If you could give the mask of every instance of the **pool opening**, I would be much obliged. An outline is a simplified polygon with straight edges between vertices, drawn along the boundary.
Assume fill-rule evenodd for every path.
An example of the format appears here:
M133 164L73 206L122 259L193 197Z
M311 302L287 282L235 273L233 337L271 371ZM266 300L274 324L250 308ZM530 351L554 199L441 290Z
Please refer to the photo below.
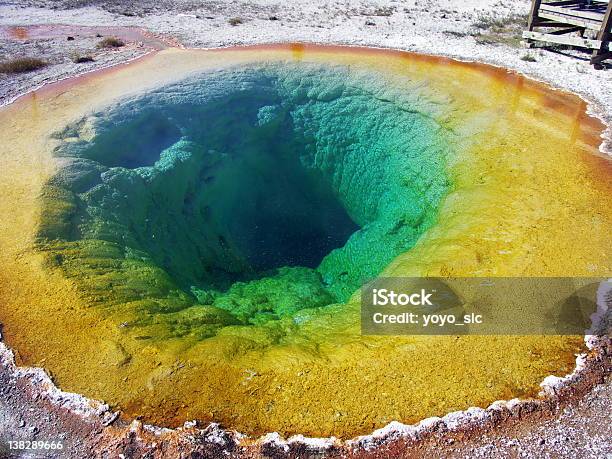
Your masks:
M94 113L56 134L56 155L62 159L62 168L49 184L49 201L65 199L64 205L47 205L47 223L40 228L42 241L57 241L51 250L62 252L60 266L68 275L86 279L98 302L118 305L136 302L151 313L184 314L196 303L207 310L206 324L259 323L291 315L300 310L344 301L365 281L378 274L395 256L410 248L435 219L436 205L448 186L443 167L448 144L443 132L417 98L413 101L405 94L389 94L376 78L353 75L345 68L325 68L309 65L280 65L209 73L121 102L104 113Z

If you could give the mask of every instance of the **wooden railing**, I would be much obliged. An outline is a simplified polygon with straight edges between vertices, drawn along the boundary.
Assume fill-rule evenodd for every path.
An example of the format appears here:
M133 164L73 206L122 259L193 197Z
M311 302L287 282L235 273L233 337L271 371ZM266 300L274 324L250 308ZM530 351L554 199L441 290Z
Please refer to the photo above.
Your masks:
M542 42L566 45L593 50L591 62L600 68L604 60L612 58L612 53L610 49L610 41L612 37L612 3L608 0L568 0L552 1L532 0L531 10L529 15L528 30L523 33L523 37L529 42ZM535 31L535 28L557 29L552 31L543 32ZM594 36L585 37L585 31L591 31Z

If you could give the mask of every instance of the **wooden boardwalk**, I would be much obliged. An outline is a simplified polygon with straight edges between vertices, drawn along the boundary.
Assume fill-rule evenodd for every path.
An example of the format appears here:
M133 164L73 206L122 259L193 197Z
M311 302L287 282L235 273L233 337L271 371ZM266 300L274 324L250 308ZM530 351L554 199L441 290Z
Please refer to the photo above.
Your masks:
M600 68L604 60L612 58L610 47L612 22L612 0L562 0L556 1L532 0L527 31L523 32L523 36L529 43L540 42L568 45L592 50L591 63ZM546 32L533 30L536 28L546 29Z

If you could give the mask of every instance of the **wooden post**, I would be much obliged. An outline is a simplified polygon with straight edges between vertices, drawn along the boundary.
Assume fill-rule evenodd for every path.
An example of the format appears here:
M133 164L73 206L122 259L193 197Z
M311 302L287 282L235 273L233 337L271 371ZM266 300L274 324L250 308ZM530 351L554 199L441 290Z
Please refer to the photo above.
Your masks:
M539 19L538 15L539 7L540 9L541 0L532 0L532 3L528 21L528 30L532 32Z
M612 57L612 52L609 48L610 44L610 38L612 34L610 29L612 28L612 2L609 2L605 15L603 19L600 31L598 32L597 39L601 41L601 45L600 49L594 51L590 62L597 68L602 69L602 62L606 59Z

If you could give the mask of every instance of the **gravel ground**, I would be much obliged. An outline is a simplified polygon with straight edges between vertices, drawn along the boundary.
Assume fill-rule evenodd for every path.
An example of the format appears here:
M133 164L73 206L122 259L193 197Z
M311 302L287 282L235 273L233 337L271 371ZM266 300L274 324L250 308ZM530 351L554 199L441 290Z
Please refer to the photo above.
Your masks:
M271 0L238 1L146 0L131 2L123 0L0 0L0 61L21 56L39 57L50 63L45 68L22 75L0 74L0 105L8 103L18 96L46 83L130 60L165 46L210 47L288 41L315 42L389 47L481 61L508 67L561 88L579 93L590 102L589 110L610 124L612 120L612 72L594 70L588 63L588 55L562 50L555 52L521 48L520 37L529 1L464 0L418 0L398 1L318 0L286 2ZM570 404L553 416L492 430L475 438L455 442L451 439L426 443L417 450L407 451L399 457L552 457L599 458L612 457L612 382L609 378L583 398ZM90 420L85 423L52 407L29 390L27 381L10 378L0 364L0 457L90 457L107 434L102 421ZM69 442L67 449L49 456L31 453L16 455L8 449L8 440L63 439ZM129 427L118 422L112 458L123 451L127 457L143 457L143 449L131 446ZM116 49L98 49L99 41L108 36L120 37L127 45ZM73 63L75 55L91 55L93 62Z
M440 457L456 458L465 457L488 458L492 457L505 458L523 457L534 458L559 458L563 457L584 458L612 458L612 446L610 442L612 435L612 385L609 377L607 383L597 386L584 398L566 407L556 416L544 419L524 425L519 425L486 433L476 440L469 440L457 446L451 445L442 453Z
M0 62L13 58L26 56L40 58L49 65L37 71L17 74L0 74L0 105L11 102L15 97L48 83L71 77L75 75L114 65L137 58L157 49L161 49L172 44L134 27L85 27L54 25L50 26L46 25L23 27L0 25ZM100 48L100 42L109 37L120 38L126 45L116 48ZM87 57L90 61L74 62Z
M19 54L37 56L44 56L46 61L54 67L53 72L42 70L31 73L26 73L10 77L0 74L0 104L11 101L17 95L46 83L69 77L74 74L85 72L104 67L135 58L143 54L144 48L136 46L125 47L113 53L103 52L92 52L95 48L94 44L95 40L91 37L85 37L77 43L73 44L64 40L51 38L32 41L15 46L11 44L2 43L0 50L0 59ZM70 52L76 55L91 56L94 62L74 63L61 45L70 48ZM16 94L14 84L23 89Z

